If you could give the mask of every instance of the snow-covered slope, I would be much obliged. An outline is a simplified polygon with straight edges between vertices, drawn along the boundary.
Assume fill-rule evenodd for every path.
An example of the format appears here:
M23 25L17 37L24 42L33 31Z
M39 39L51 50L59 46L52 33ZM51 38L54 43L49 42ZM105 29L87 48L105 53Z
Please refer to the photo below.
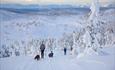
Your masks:
M65 7L60 9L58 8L53 7L52 6L50 11L48 11L50 6L48 6L48 10L45 10L45 12L41 11L41 9L38 11L32 10L14 9L10 9L4 8L6 9L0 9L0 60L0 69L3 70L33 70L31 69L38 70L67 70L77 70L75 69L82 70L109 70L113 70L115 69L114 65L115 65L115 26L115 22L114 18L115 18L114 8L110 9L102 10L101 13L97 11L99 19L98 17L95 24L91 21L88 21L89 16L88 11L81 10L77 8L77 11L70 8L71 9L65 10ZM46 47L45 52L45 58L40 60L38 62L33 59L36 54L38 54L41 43L43 40ZM51 59L47 57L47 56L50 51L54 51L54 57ZM62 51L65 46L67 49L67 56L64 56ZM95 43L95 48L94 46L93 48L91 43ZM94 24L90 26L90 23ZM20 13L19 11L24 11ZM28 12L24 12L26 11L30 11ZM95 14L95 10L93 13ZM76 13L72 12L77 12L77 15ZM94 20L94 18L91 19ZM86 25L89 24L89 26ZM84 12L86 13L81 13Z
M21 18L24 17L23 15L13 12L6 10L4 10L0 9L0 18L1 22L4 21L15 19Z
M30 14L22 15L21 13L20 17L21 15L25 17L17 18L16 19L14 18L12 20L8 21L2 20L3 19L7 18L12 19L10 18L14 17L18 17L19 14L7 12L5 11L1 11L2 13L0 14L4 17L1 17L1 23L2 22L1 24L2 28L1 26L2 31L1 29L3 35L1 36L7 36L5 35L10 36L7 38L17 39L17 40L21 39L25 39L29 37L27 36L31 36L36 38L40 38L55 37L53 38L59 37L65 32L70 32L74 31L76 27L78 27L78 31L81 26L82 25L78 23L81 22L82 18L83 15L64 15L60 16L62 15L59 16L55 15L57 16L51 15L52 16L47 15L49 16L45 15ZM80 19L81 20L73 19L76 18ZM7 37L1 37L4 39Z
M53 58L49 58L46 56L45 55L45 59L42 59L39 61L34 60L33 57L29 56L21 56L17 57L1 58L0 61L0 69L3 70L77 70L75 69L80 70L114 70L115 68L115 46L113 47L103 48L102 50L104 54L103 55L95 56L96 55L88 56L83 56L79 58L71 56L70 54L65 55L67 56L61 54L64 52L60 51L59 53L59 50L57 54L55 49L55 52L53 53L55 53Z
M19 46L22 41L27 42L29 45L29 41L32 42L30 41L37 40L35 41L39 40L51 38L56 38L54 39L59 40L64 37L66 38L67 37L63 35L70 35L70 38L72 37L71 34L74 32L76 32L76 37L80 38L78 40L81 39L80 41L82 42L82 37L84 34L84 28L87 22L88 16L86 13L82 14L74 14L56 15L43 15L35 13L27 14L26 13L20 14L15 12L11 12L6 10L0 10L0 14L1 28L0 32L1 34L1 47L3 47L5 45L10 48L11 46L16 44L17 43L18 45L14 47L19 47ZM111 41L114 45L114 39L115 29L114 22L115 24L114 15L114 9L108 9L106 10L101 12L100 19L103 22L101 22L103 25L101 30L100 31L104 34L106 35L102 36L106 38L103 38L103 41L105 41L102 45L106 46L105 45L106 42L111 43ZM112 33L107 33L112 30L113 30ZM55 12L54 10L52 13ZM83 45L85 44L80 43ZM6 20L9 19L11 20ZM72 41L71 38L70 40ZM24 44L27 45L26 43ZM48 14L47 12L46 14ZM107 14L107 18L106 16ZM110 34L112 35L109 35ZM80 34L80 37L79 36Z

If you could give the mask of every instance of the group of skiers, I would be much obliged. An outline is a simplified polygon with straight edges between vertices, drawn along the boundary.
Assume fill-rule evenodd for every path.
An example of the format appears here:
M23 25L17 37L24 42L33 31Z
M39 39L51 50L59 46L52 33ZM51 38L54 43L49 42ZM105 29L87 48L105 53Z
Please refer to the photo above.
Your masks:
M41 55L41 60L43 57L44 59L44 54L45 48L46 48L44 43L42 41L42 44L40 46L40 55L38 54L36 55L34 59L37 60L35 59L39 60ZM48 55L50 58L53 57L53 53L54 54L52 50ZM66 55L67 48L65 46L63 50L64 51L64 55Z

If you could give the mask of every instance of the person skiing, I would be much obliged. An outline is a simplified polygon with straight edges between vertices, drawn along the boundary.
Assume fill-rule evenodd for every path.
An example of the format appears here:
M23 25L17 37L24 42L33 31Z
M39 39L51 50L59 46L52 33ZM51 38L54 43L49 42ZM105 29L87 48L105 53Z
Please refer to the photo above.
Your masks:
M43 44L43 40L42 43L40 47L41 54L41 58L44 58L44 55L45 45Z
M67 48L65 46L64 49L64 55L66 55Z

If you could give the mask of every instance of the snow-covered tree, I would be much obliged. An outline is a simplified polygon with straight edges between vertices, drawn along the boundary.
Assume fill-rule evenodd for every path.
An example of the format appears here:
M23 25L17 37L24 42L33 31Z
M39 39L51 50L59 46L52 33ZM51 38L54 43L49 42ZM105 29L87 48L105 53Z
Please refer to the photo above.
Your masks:
M89 22L90 21L94 20L95 16L97 18L99 15L99 11L100 13L99 8L100 10L99 0L92 0L91 2L90 11L91 9L91 14L89 18Z
M47 42L46 43L47 48L51 51L54 49L54 41L56 41L52 38L48 38Z
M91 7L90 6L91 12L91 14L86 25L85 30L86 31L84 35L84 42L86 45L86 49L85 50L89 48L90 50L92 48L93 51L94 49L95 53L100 46L100 43L99 42L102 36L102 34L100 32L101 24L99 18L99 9L100 9L99 5L99 1L97 0L92 0Z

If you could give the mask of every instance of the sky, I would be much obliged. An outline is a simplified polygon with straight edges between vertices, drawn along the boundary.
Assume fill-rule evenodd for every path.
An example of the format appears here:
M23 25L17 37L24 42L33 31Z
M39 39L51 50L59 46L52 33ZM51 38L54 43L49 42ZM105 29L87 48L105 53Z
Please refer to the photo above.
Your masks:
M0 3L12 3L25 4L83 4L90 3L92 1L90 0L0 0ZM111 3L115 2L115 0L99 0L101 4L102 3Z

